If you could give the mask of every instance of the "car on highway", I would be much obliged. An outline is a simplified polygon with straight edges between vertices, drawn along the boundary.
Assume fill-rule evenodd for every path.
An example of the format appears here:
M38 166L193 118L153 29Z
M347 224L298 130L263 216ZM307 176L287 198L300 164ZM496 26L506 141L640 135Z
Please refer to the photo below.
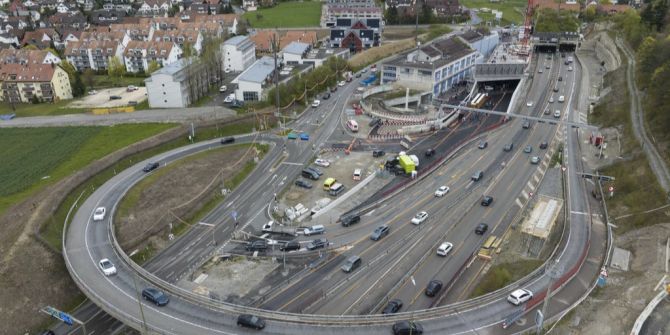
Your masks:
M503 151L508 152L512 150L513 148L513 143L508 143L510 144L506 144L503 148Z
M142 294L141 294L144 299L153 303L157 306L164 306L168 304L169 300L168 296L163 292L155 288L145 288L142 292Z
M568 71L573 71L573 67L571 66L569 66L568 69Z
M263 329L265 326L265 321L261 318L257 316L248 314L241 314L243 315L239 315L237 321L237 325L240 326L259 330Z
M560 77L559 75L558 80L559 82L563 80L561 75Z
M447 256L447 255L453 248L453 244L449 242L443 242L438 248L436 253L440 256Z
M235 142L235 138L231 136L231 137L222 138L221 140L221 144L230 144Z
M322 99L324 100L328 100L330 98L331 94L328 92L327 92L323 94Z
M150 162L143 168L143 172L147 173L152 171L158 168L159 167L159 163L157 162Z
M526 103L527 107L532 107L533 106L533 102L531 101L529 101Z
M428 213L424 211L422 211L418 213L411 219L411 223L418 225L422 223L427 219Z
M562 95L560 96L559 96L558 100L559 102L563 102L565 101L565 97Z
M340 81L338 84L339 87L341 87L345 86L346 82L344 81Z
M289 241L284 243L279 247L280 251L284 251L285 252L298 250L300 249L300 245L298 241Z
M245 249L248 251L263 251L267 250L267 245L265 240L258 240L249 242L245 245Z
M541 68L539 68L538 73L543 73L543 69Z
M443 283L439 280L431 280L426 287L424 292L426 296L430 297L434 297L441 289L443 285Z
M387 303L386 307L382 310L382 314L392 314L396 313L402 308L403 304L402 300L398 299L392 299Z
M423 334L423 327L419 324L413 321L400 321L395 323L392 327L393 333L395 335L419 335Z
M325 232L325 227L322 225L315 225L303 229L303 232L305 236L308 236L318 234L324 234Z
M488 146L488 142L484 140L480 140L478 144L478 148L480 149L484 149Z
M449 192L450 188L447 186L443 186L445 185L441 186L435 191L434 195L437 197L441 197L445 195Z
M483 235L488 229L488 224L484 223L480 223L476 228L475 230L475 234L479 235Z
M341 267L342 270L347 273L353 272L356 269L362 264L361 258L357 256L353 255L355 256L350 256L343 264Z
M550 69L550 65L546 65L545 67L546 69Z
M493 201L493 197L489 196L484 196L481 201L481 205L484 206L489 206L491 205Z
M522 124L522 128L525 129L529 129L530 127L530 121L528 120L524 120Z
M526 289L518 289L514 291L507 297L507 301L516 306L518 306L523 303L531 299L532 299L533 296L532 292Z
M352 214L347 214L340 217L340 219L342 226L347 227L356 223L360 222L360 215L357 213L350 213Z
M373 153L373 157L381 157L385 155L385 151L384 150L380 150L376 149L378 150L373 150L372 155Z
M117 270L113 264L110 260L105 258L99 261L99 266L101 270L105 276L109 276L113 275L117 273Z
M93 216L93 220L95 221L99 221L104 220L106 212L106 208L104 207L99 207L95 209Z
M307 141L309 140L309 134L307 133L301 133L300 136L300 140Z
M530 163L535 165L538 164L539 164L540 160L541 159L537 156L532 156L530 162Z
M227 91L227 87L226 85L222 85L221 87L220 85L219 92L221 93L225 93Z
M430 148L426 150L425 155L426 157L430 157L434 155L435 153L435 149L431 148Z
M370 240L377 241L384 237L385 236L389 234L390 228L388 225L383 225L378 227L374 230L370 236Z
M233 93L229 95L224 98L223 102L226 103L230 103L234 102L235 98L235 94Z
M327 160L325 159L317 158L314 163L315 165L323 167L329 167L331 163Z
M291 140L293 140L297 139L298 135L296 133L292 132L290 132L289 134L288 132L287 138Z
M554 98L552 95L549 100L549 103L553 103L554 102Z
M532 151L532 147L531 145L527 145L528 146L525 146L523 151L525 152L523 153L531 153Z
M559 110L555 110L554 115L553 113L554 118L560 118L561 116L561 111Z
M109 100L118 100L122 99L122 97L117 95L113 95L109 97Z
M483 171L477 171L471 176L471 180L476 182L477 181L481 180L481 179L483 176Z
M322 248L325 248L328 244L328 243L327 239L323 238L319 238L321 239L316 239L311 241L307 246L307 250L314 250Z
M314 108L316 108L320 106L320 100L314 100L311 106Z
M549 144L545 141L544 141L540 143L539 148L540 149L547 149L548 145Z

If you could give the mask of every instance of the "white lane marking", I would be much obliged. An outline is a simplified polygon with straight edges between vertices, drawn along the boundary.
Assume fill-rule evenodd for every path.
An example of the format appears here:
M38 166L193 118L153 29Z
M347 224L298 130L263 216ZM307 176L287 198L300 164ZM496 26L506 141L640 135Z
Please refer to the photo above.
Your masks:
M515 202L521 209L523 206L523 205L521 201L517 198L516 200L515 198Z
M214 227L215 225L210 223L202 222L198 222L199 225L203 225L211 227Z
M588 213L576 211L571 211L571 214L582 215L588 215Z

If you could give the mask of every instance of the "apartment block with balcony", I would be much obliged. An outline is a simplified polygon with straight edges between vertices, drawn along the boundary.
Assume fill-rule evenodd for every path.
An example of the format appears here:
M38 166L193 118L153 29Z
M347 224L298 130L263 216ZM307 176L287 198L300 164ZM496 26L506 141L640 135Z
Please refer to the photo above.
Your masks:
M55 102L61 100L70 99L73 97L68 75L58 64L5 64L0 70L0 100L4 102L13 103L29 103L35 101Z
M178 61L182 53L182 49L173 42L159 42L151 41L147 42L141 41L131 41L123 53L126 70L131 73L143 72L147 70L149 65L153 60L163 67Z
M192 30L158 30L153 33L151 40L157 42L173 42L179 46L183 50L185 43L189 44L196 52L198 55L202 53L203 34L198 31Z
M122 59L124 47L123 43L115 40L104 39L104 40L87 39L74 42L68 43L65 52L66 59L80 72L89 69L96 71L102 71L107 70L110 58L115 57Z

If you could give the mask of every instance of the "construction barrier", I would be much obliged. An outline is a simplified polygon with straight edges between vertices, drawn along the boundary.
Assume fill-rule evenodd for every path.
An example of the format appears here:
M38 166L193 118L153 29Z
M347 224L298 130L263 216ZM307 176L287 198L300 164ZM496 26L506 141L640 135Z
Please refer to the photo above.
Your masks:
M135 110L136 109L132 106L128 106L124 107L102 108L95 108L91 110L92 114L97 115L103 115L115 113L127 113L134 112Z

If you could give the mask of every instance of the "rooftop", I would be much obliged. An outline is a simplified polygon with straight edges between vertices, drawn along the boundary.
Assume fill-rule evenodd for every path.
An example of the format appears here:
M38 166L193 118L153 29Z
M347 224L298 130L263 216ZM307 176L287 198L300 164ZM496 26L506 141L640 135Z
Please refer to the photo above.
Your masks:
M310 48L310 45L306 43L296 42L290 42L282 51L285 53L302 55L303 54Z
M274 65L274 59L267 56L265 56L255 62L248 68L234 79L233 82L236 83L240 81L245 81L249 82L262 83L272 74L275 68Z
M224 45L233 45L237 46L248 40L248 37L246 36L233 36L235 37L230 38L224 42Z
M420 52L432 58L440 57L434 60L423 60L419 59L420 56L416 49L404 53L384 63L388 65L417 68L422 69L430 69L439 68L471 53L476 52L462 42L454 37L450 38L431 43L420 48Z

